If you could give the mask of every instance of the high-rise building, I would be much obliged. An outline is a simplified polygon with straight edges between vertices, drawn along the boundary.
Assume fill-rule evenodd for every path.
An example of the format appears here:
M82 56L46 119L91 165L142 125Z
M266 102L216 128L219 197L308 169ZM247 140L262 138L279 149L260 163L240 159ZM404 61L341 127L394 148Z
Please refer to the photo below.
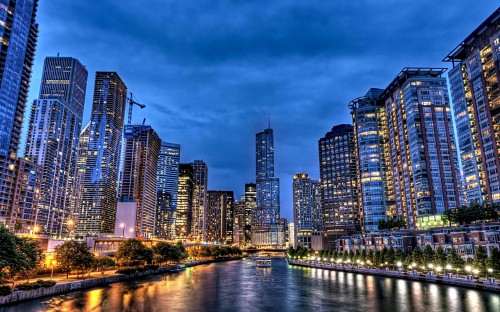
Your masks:
M333 126L332 130L319 140L319 157L320 165L321 195L324 235L326 239L326 244L331 247L337 236L346 234L360 230L360 214L357 195L356 162L354 143L354 133L352 125L344 124Z
M239 201L235 201L234 208L234 215L233 238L233 243L240 246L245 246L245 206L244 195L242 195Z
M206 241L205 231L206 229L206 204L207 198L208 176L208 167L204 161L200 160L195 160L192 164L194 175L194 182L193 203L192 208L193 212L192 214L191 235L193 240L198 241Z
M294 246L300 246L308 248L312 247L311 242L312 232L322 232L321 205L321 185L319 181L311 180L308 174L301 173L303 174L295 174L293 178L293 199L294 231L295 229L294 238L295 241L290 244Z
M256 207L256 184L252 183L246 183L245 186L244 201L245 205L244 228L244 237L245 245L251 244L251 227L254 223L254 219Z
M500 9L498 9L490 16L469 35L452 51L445 57L444 61L452 62L453 66L449 73L450 88L454 111L466 196L467 201L471 203L500 203L500 159L499 155L500 143L500 35L499 31L500 19Z
M396 215L396 200L394 192L394 184L392 175L388 127L385 107L379 98L384 90L372 88L363 96L352 100L349 104L353 121L357 172L357 184L359 188L358 197L358 203L361 214L361 221L363 230L369 232L378 230L379 221Z
M151 126L141 125L126 125L124 128L125 147L123 161L123 171L121 175L118 209L121 210L121 203L135 202L136 206L135 232L137 237L150 238L154 235L155 224L157 187L157 173L158 161L161 145L161 140ZM122 221L117 219L117 224Z
M190 239L191 235L193 207L194 179L194 172L191 164L180 164L179 167L178 195L176 216L175 223L175 231L176 235L175 238L184 241Z
M37 0L19 0L15 1L2 1L0 8L0 54L0 182L0 223L6 223L11 211L15 185L16 166L25 110L30 82L38 34L38 26L36 22Z
M206 236L208 242L219 243L232 244L233 240L232 234L233 228L234 200L234 195L232 191L207 191L207 209L206 211L207 215L206 219L207 223L206 228Z
M110 233L114 232L117 201L117 184L120 161L122 136L124 123L127 94L127 87L116 72L97 72L96 75L90 124L83 130L80 144L79 175L80 199L78 215L77 232L86 235L98 235L102 233Z
M88 72L78 60L70 57L49 57L45 59L39 98L32 104L26 145L25 156L39 165L43 168L42 183L36 223L41 233L62 235L68 233L67 224L73 224L71 209L75 201L73 197L76 184L78 146L82 122Z
M272 129L268 128L262 132L256 134L256 206L254 216L254 223L252 226L252 243L257 246L280 246L284 245L284 233L281 233L279 225L280 213L280 202L279 179L274 176L274 138Z
M157 188L157 204L156 211L155 234L157 237L165 239L174 239L175 235L175 215L177 204L179 172L180 154L180 145L166 142L162 142L158 163Z
M16 174L13 201L12 208L8 224L12 226L15 232L20 232L27 233L30 228L35 233L39 233L39 228L36 224L37 209L40 196L40 190L42 183L42 168L35 163L19 157L16 167Z
M447 69L425 68L404 68L389 85L380 96L380 100L385 106L388 127L391 165L396 203L396 215L403 218L409 228L416 228L420 217L428 217L441 214L447 209L461 206L459 185L460 179L458 167L457 153L454 140L454 133L446 80L442 75Z

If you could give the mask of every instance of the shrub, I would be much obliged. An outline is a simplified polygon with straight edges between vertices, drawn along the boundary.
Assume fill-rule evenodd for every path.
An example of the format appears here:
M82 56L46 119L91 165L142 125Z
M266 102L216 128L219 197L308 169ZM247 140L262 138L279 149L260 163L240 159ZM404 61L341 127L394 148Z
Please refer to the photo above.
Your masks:
M34 283L22 283L24 284L20 284L15 287L18 290L32 290L40 288L42 286L39 286Z
M159 267L159 265L148 265L144 266L145 270L157 270Z
M122 268L124 269L120 269L115 272L118 274L125 274L127 275L132 274L136 272L137 272L137 268Z
M35 283L35 284L45 288L47 287L51 287L55 285L56 285L57 282L53 280L37 280Z
M0 296L4 296L8 295L12 293L12 291L11 287L7 286L0 286Z

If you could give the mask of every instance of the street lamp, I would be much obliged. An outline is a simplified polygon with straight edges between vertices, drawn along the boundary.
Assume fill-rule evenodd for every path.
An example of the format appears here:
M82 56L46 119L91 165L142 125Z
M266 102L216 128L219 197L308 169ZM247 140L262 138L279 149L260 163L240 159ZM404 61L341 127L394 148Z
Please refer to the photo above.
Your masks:
M136 236L134 235L133 234L134 230L135 229L131 228L129 230L131 236Z
M55 264L56 264L56 260L52 259L54 260L51 260L51 278L53 277L53 273Z
M122 238L124 238L124 232L125 224L123 223L121 223L120 226L122 229Z
M487 276L486 276L488 279L488 274L492 274L493 273L493 269L492 268L488 268L487 271Z
M468 264L465 268L466 272L470 273L472 271L472 267L469 265Z

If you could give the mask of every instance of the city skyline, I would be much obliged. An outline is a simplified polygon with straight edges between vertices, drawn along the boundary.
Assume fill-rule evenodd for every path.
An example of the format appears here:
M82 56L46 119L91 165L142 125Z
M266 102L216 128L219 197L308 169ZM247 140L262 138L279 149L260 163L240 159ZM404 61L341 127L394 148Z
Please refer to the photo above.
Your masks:
M394 75L404 66L423 66L450 67L440 60L491 13L498 6L493 0L471 8L466 1L421 4L407 3L408 8L395 16L393 2L354 4L329 4L314 2L299 5L295 2L277 2L258 12L258 4L224 4L214 8L207 7L207 1L199 4L207 12L187 30L184 20L198 11L188 4L163 4L154 1L148 9L135 7L133 3L121 9L118 2L110 2L98 7L89 7L83 2L44 1L39 4L38 17L40 33L28 103L37 98L44 57L58 55L75 57L85 64L90 74L83 124L87 124L90 118L93 72L101 70L116 70L141 102L147 105L146 110L136 110L134 123L139 123L145 116L147 123L156 126L160 138L183 145L182 163L202 158L210 168L209 189L232 189L237 199L244 191L244 184L253 182L253 136L265 126L270 112L275 135L276 161L276 177L281 179L281 214L292 220L292 177L295 172L308 172L315 180L318 176L316 141L334 124L351 123L347 103L371 87L385 88ZM154 16L150 22L134 22L136 12ZM163 20L168 20L169 36L153 27ZM426 23L416 24L418 16L432 10L440 10L440 14L426 14ZM215 30L213 44L204 40L205 28ZM121 15L114 20L102 19L109 10L117 10ZM135 38L134 27L147 33L147 42ZM280 29L285 38L268 38L265 33ZM227 25L243 31L240 38L223 29ZM363 26L355 22L361 17L370 17L371 11L376 12ZM118 45L113 54L95 53L95 48L105 51ZM165 8L172 7L182 14L173 17ZM227 12L235 13L240 24L228 25L234 21ZM405 38L409 44L398 47L391 40L401 43ZM390 23L385 22L387 15L398 19ZM191 45L185 42L184 37L192 39ZM22 142L25 141L27 131L25 126ZM351 11L352 17L340 18ZM165 41L169 45L163 46L157 41ZM241 15L240 11L249 13L247 17ZM427 36L431 28L434 36ZM467 11L467 19L461 14Z

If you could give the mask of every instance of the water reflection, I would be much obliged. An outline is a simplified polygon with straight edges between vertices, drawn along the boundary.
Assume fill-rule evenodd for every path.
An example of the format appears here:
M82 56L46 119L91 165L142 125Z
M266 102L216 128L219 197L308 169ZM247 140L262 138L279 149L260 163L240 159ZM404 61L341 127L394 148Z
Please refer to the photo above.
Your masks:
M378 311L499 311L500 298L498 294L447 286L349 273L287 266L285 261L273 260L273 268L256 268L254 260L245 260L225 263L205 265L187 269L183 272L165 276L157 276L138 281L112 284L107 286L2 308L0 312L9 311L232 311L361 311L365 312Z

